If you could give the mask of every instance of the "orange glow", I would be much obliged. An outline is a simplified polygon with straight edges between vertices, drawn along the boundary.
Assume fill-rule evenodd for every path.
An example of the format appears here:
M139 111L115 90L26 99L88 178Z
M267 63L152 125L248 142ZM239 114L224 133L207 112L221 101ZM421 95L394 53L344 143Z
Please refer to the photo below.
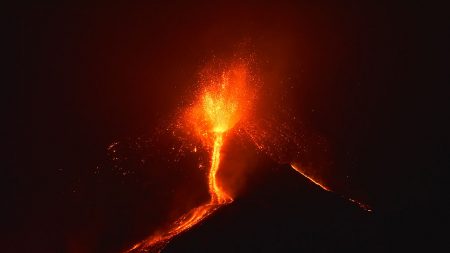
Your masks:
M246 118L254 97L253 91L249 87L249 72L247 64L241 63L231 65L228 69L219 71L210 69L205 70L201 76L201 91L196 102L190 109L185 112L184 119L184 124L195 131L197 135L203 142L207 148L213 148L216 144L216 139L219 138L238 123Z
M134 246L126 252L146 252L148 251L157 252L161 251L171 238L189 229L200 222L211 214L221 206L232 202L233 200L221 187L217 179L217 174L221 160L221 152L227 132L231 130L237 123L245 119L246 113L248 113L252 100L252 92L248 85L248 66L242 63L229 65L229 67L219 73L210 69L203 74L201 80L202 92L198 95L198 99L191 107L187 109L183 115L182 123L189 131L193 131L202 141L206 149L211 150L211 163L208 175L208 184L210 197L210 201L202 205L191 210L176 221L166 230L151 236ZM197 152L197 147L195 147L193 152Z

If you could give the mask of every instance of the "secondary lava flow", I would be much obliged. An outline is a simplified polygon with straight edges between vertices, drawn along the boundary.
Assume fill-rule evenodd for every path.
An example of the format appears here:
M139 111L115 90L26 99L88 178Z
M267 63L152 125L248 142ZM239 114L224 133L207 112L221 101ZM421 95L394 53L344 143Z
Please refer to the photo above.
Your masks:
M330 189L323 184L314 179L306 174L306 173L301 170L299 166L295 164L291 164L291 167L296 171L302 175L310 181L315 184L321 188L326 191L331 191Z
M167 229L163 231L152 235L146 239L136 244L125 252L160 252L169 241L175 236L187 230L200 222L211 214L220 207L233 201L233 200L222 188L217 178L217 173L219 169L221 158L221 151L228 132L239 122L245 120L247 114L251 105L252 99L252 89L249 88L249 73L248 66L243 63L237 63L221 70L215 70L209 69L202 73L201 84L203 88L194 104L183 113L181 122L183 126L187 126L190 132L193 130L194 135L200 139L205 147L211 152L211 164L208 175L208 183L210 198L209 202L202 205L191 210L178 219Z
M291 166L292 168L310 181L324 190L330 192L332 192L332 190L331 190L322 183L321 183L317 180L312 178L312 177L307 175L305 172L300 169L300 166L294 163L292 163ZM344 196L341 195L342 198L346 199L351 202L355 204L361 208L362 209L368 212L372 212L372 208L368 205L352 198L348 198Z

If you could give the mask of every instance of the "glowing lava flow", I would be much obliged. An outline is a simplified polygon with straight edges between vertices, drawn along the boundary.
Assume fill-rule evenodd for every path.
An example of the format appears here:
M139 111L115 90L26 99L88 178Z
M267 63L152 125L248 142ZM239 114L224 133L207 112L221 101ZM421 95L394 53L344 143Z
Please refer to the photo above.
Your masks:
M236 64L221 72L221 75L215 72L207 72L202 81L204 89L198 100L183 116L184 125L186 125L196 133L198 138L200 138L207 149L212 150L211 159L211 165L208 176L208 184L210 196L210 201L189 211L172 224L169 228L159 233L152 235L141 242L136 244L125 252L160 252L169 241L175 236L189 229L203 220L220 207L233 201L233 199L221 188L217 179L217 174L221 159L221 151L223 146L226 133L245 117L251 102L252 94L251 89L248 88L248 72L247 65L243 64Z
M211 166L209 176L209 186L211 198L211 202L214 203L219 204L223 204L231 202L232 200L225 192L221 190L217 183L216 175L219 167L221 150L223 143L223 137L220 133L216 138L214 144Z
M300 169L298 165L292 164L291 163L291 167L296 171L305 177L313 183L320 187L321 188L326 191L331 191L331 190L316 180L315 180L311 177L307 175L302 171Z
M296 171L309 180L324 190L330 192L332 192L329 188L325 186L321 183L311 177L307 175L301 170L299 166L295 164L291 164L291 167ZM362 209L368 212L372 212L372 208L368 205L360 202L354 199L345 197L341 195L340 197L344 198L360 207Z

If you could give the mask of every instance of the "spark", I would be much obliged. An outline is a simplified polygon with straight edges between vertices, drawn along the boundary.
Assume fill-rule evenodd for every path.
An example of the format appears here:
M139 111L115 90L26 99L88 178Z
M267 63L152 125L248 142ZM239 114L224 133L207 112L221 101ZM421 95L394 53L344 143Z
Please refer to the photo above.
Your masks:
M354 203L364 210L368 212L372 212L373 211L371 207L368 205L360 202L354 199L350 198L348 198L349 201Z

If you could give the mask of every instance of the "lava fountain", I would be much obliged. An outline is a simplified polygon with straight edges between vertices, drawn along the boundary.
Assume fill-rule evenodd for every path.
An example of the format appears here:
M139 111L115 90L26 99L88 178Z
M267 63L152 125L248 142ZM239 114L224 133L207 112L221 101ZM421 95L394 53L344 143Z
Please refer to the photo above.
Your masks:
M228 134L238 123L242 123L247 117L254 99L254 90L250 86L250 75L248 63L241 62L235 63L221 69L207 69L201 73L200 84L201 88L194 103L191 104L182 114L180 122L182 126L202 141L203 145L211 154L210 163L210 167L208 175L208 184L210 200L206 203L191 210L182 216L165 230L154 234L142 241L136 244L125 252L160 252L169 241L175 236L189 229L200 222L211 214L220 207L233 201L232 196L231 198L221 186L217 176L221 160L221 150Z

